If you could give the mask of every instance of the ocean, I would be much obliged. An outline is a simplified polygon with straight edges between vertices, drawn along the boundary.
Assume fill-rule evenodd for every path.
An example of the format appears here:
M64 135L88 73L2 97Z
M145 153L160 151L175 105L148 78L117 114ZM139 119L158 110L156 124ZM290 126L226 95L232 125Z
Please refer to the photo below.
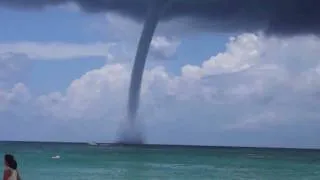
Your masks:
M22 179L27 180L103 180L111 179L120 180L194 180L216 180L282 180L286 179L291 180L320 180L320 151L316 150L280 149L246 148L210 147L166 146L99 146L90 146L86 144L58 143L41 143L1 142L0 147L0 153L11 153L15 155L17 159ZM51 157L60 156L57 160Z

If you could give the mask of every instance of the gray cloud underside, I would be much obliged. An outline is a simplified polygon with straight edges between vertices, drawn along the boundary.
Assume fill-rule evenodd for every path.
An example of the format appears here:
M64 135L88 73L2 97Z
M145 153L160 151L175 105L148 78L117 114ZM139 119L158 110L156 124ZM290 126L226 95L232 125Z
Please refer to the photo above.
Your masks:
M161 21L165 21L177 18L188 18L190 25L202 29L207 30L235 32L244 31L257 31L262 30L269 34L280 35L313 34L319 34L320 30L320 13L319 9L320 5L320 0L170 0L82 0L0 0L0 6L5 6L14 8L29 9L40 9L49 6L72 2L77 3L83 11L90 13L109 12L115 12L130 17L135 20L140 21L144 20L149 3L160 2L168 2L162 15Z

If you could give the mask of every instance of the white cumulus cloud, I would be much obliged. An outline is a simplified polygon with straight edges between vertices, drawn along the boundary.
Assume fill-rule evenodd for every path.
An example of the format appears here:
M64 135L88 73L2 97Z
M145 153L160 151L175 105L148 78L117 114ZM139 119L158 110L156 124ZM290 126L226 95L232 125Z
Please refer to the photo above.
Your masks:
M0 112L11 110L19 111L18 107L22 105L26 105L31 99L31 96L28 89L25 85L21 83L17 83L10 89L0 89Z
M157 59L168 59L174 55L175 54L180 43L179 41L174 39L170 39L166 37L162 36L157 36L155 37L154 37L151 43L150 52L150 53L154 53L152 55Z
M145 71L142 89L140 116L146 124L146 133L150 142L157 143L217 144L226 145L236 145L293 146L319 146L316 133L320 128L320 115L317 111L320 88L318 84L320 63L319 59L320 39L313 36L304 36L284 39L264 37L263 35L251 34L243 34L233 38L227 43L225 51L218 54L205 61L199 66L186 65L181 68L181 75L173 75L163 67L156 67ZM66 92L57 92L37 98L36 103L42 115L56 119L80 121L92 128L91 136L96 136L114 133L117 125L125 116L125 112L130 72L130 65L119 63L112 63L91 71L71 83ZM297 142L302 142L303 138L309 137L304 143L296 144L291 140L293 136ZM274 131L278 131L280 135L275 139ZM93 122L99 122L99 127L93 126Z

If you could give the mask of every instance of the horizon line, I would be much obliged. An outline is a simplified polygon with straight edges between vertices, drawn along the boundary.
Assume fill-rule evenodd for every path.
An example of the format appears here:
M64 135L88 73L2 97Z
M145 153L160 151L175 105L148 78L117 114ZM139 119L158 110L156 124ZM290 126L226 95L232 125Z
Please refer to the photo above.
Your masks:
M242 146L222 145L202 145L182 144L158 144L152 143L136 144L113 142L105 142L87 141L89 142L81 141L33 141L13 140L0 140L0 144L3 143L34 143L55 144L85 144L90 145L90 143L94 143L98 146L125 146L146 147L154 146L171 147L179 147L208 148L239 148L244 149L248 148L255 149L279 149L298 150L316 150L320 151L320 147L291 147L271 146Z

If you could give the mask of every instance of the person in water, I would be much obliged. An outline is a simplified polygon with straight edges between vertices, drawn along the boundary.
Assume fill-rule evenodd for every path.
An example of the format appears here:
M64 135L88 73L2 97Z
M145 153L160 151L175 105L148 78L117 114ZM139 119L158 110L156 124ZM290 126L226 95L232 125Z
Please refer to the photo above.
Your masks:
M9 154L6 154L4 157L4 167L5 167L3 175L3 180L21 180L18 170L18 166L16 161L13 155Z

